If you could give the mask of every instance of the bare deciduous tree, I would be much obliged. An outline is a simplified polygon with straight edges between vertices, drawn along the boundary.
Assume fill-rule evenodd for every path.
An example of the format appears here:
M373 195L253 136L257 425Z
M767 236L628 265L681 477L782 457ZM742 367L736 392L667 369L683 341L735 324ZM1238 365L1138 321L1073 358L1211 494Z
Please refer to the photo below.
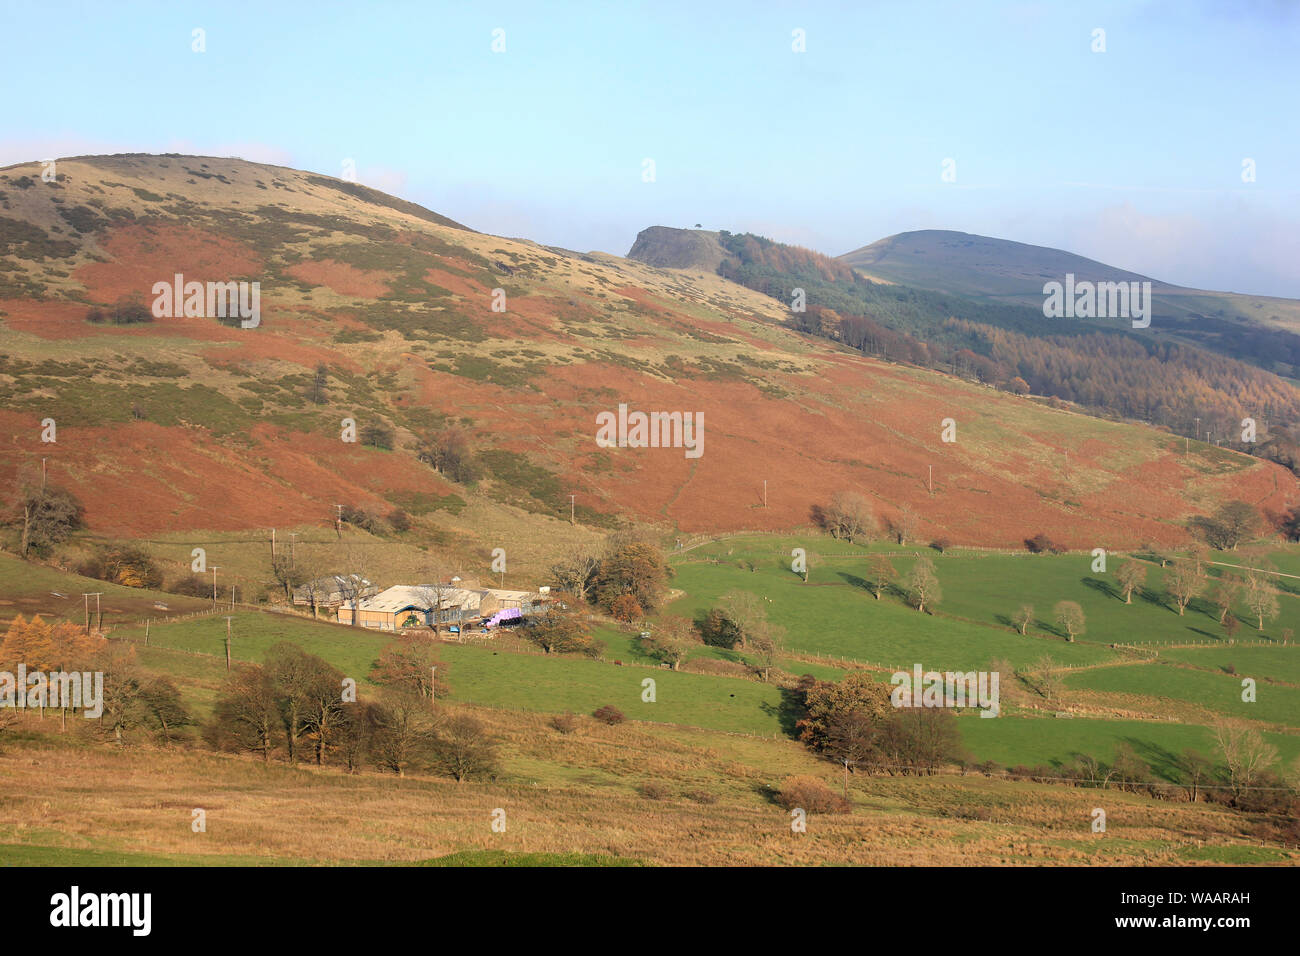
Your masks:
M749 591L734 590L725 594L719 599L718 608L738 629L741 649L747 647L761 623L766 622L766 610L760 598Z
M1187 606L1203 589L1205 581L1204 575L1197 572L1193 563L1179 563L1166 576L1166 586L1175 603L1179 615L1183 616Z
M384 768L400 776L416 761L433 757L433 736L436 719L429 701L408 685L395 687L385 695L381 703L374 705L369 715L372 725L370 729L371 751L376 761Z
M1136 560L1129 559L1118 568L1116 575L1125 604L1131 604L1132 596L1134 592L1142 587L1148 574L1145 566Z
M1242 590L1242 584L1239 578L1226 574L1218 580L1213 592L1212 599L1219 612L1218 623L1223 624L1230 613Z
M600 559L582 546L572 546L550 568L553 582L557 589L571 594L580 602L586 602L600 567Z
M908 577L908 593L913 605L923 614L927 607L939 603L942 599L942 593L933 562L927 556L917 558Z
M1073 601L1064 600L1056 603L1053 609L1053 617L1058 626L1065 630L1067 641L1073 642L1076 636L1085 632L1086 626L1086 621L1083 609L1078 603Z
M1030 677L1043 697L1050 703L1059 697L1064 684L1064 667L1049 656L1045 656L1033 665L1029 672Z
M871 578L872 589L875 599L880 600L883 591L890 587L896 574L896 570L887 556L883 554L878 554L872 557L869 566L869 571Z
M909 505L903 505L900 509L897 517L892 524L892 529L897 542L901 545L905 545L914 535L919 522L919 518L913 508Z
M460 782L471 776L488 774L495 770L497 759L496 741L483 723L473 716L457 715L440 720L434 733L431 748L435 765Z
M675 615L664 615L642 643L648 655L660 661L669 664L674 671L678 670L692 648L700 644L693 622L686 617Z
M857 538L868 536L876 530L876 522L871 501L863 494L853 491L841 491L834 493L825 514L828 529L834 537L846 540L852 544Z
M242 665L228 678L213 709L213 718L204 735L210 744L219 748L257 753L266 761L274 747L274 733L281 720L272 679L266 669L258 665Z
M764 620L757 624L749 638L749 645L758 659L758 663L755 669L763 682L767 682L785 634L785 628Z
M1277 749L1265 742L1262 736L1255 730L1242 723L1226 719L1219 719L1214 726L1215 741L1227 767L1229 782L1235 797L1255 784L1261 775L1277 760Z
M1251 571L1247 584L1245 602L1251 613L1257 619L1257 630L1262 631L1264 621L1278 617L1279 607L1276 588L1272 585L1265 573L1258 571Z

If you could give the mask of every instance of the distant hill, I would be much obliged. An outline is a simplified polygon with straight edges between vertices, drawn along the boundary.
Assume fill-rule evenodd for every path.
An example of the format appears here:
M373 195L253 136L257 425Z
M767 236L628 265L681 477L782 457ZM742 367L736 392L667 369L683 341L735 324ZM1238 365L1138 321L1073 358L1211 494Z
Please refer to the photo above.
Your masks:
M1060 250L1023 243L946 230L923 230L895 234L836 258L869 275L922 288L977 297L994 297L1041 303L1043 283L1062 280L1066 272L1091 281L1154 281L1147 277ZM1176 287L1157 282L1153 288L1162 292Z
M1185 288L1057 249L953 231L923 230L893 235L837 257L866 275L919 288L1042 309L1044 283L1063 280L1067 273L1088 281L1152 281L1154 330L1168 331L1224 354L1251 359L1233 339L1249 327L1300 333L1300 304L1299 300ZM1290 375L1295 373L1290 354L1300 342L1290 341L1280 356L1274 344L1265 345L1254 358L1258 365ZM1280 358L1287 368L1275 367Z
M1231 442L1236 448L1294 466L1300 458L1300 391L1287 379L1300 375L1300 335L1237 313L1231 297L1215 299L1213 316L1191 311L1202 297L1220 295L1181 289L1057 250L941 231L903 234L871 245L847 257L831 258L817 251L724 230L714 234L725 255L717 267L717 274L781 302L795 328L895 362L934 368L1006 389L1069 400L1093 413L1157 423L1185 436ZM1151 282L1151 328L1134 329L1130 318L1048 318L1043 311L1043 283L1065 282L1072 273L1078 282ZM1268 434L1249 442L1239 439L1245 417L1269 423ZM656 235L659 246L681 241L682 229ZM1289 309L1297 303L1275 300Z
M719 233L715 232L660 226L652 226L641 231L628 254L629 258L660 268L693 269L709 272L714 272L727 254L718 240Z

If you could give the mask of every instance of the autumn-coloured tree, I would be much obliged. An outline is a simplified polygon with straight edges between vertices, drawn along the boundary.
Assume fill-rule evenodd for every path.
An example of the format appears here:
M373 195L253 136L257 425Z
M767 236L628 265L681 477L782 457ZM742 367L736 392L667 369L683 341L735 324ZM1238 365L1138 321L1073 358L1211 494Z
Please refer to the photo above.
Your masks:
M11 622L0 645L0 663L15 666L24 662L28 671L74 669L101 651L107 642L99 634L87 635L82 628L68 622L60 622L53 625L47 624L38 614L29 620L18 614Z
M1116 576L1125 604L1131 604L1132 594L1143 586L1147 575L1147 568L1140 562L1129 558L1117 569Z
M614 604L621 596L630 595L644 612L653 611L659 604L670 571L659 549L647 542L635 541L616 542L602 560L595 578L594 588L597 604L612 614Z
M624 623L631 623L645 619L645 611L631 593L618 595L610 604L608 610L610 614L614 619Z
M813 680L804 686L803 697L805 715L797 724L800 740L814 750L825 752L832 743L832 724L849 714L856 713L860 718L880 723L886 720L893 710L890 700L890 686L875 680L865 672L854 672L835 682Z
M1085 632L1086 626L1086 621L1083 609L1078 603L1073 601L1064 600L1056 603L1053 609L1053 617L1056 624L1065 631L1067 641L1073 642L1076 636Z
M558 602L534 623L523 630L522 636L548 653L581 653L591 657L599 657L604 645L592 636L591 627L581 612L574 608L561 609Z

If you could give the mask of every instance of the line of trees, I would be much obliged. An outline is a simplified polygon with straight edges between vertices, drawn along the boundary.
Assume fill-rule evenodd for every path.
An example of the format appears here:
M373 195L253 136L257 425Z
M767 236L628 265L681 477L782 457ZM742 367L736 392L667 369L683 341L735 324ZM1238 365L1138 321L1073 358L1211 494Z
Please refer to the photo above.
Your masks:
M628 623L642 620L662 603L671 571L660 549L650 541L633 532L617 532L608 538L602 554L597 555L581 547L574 547L551 566L551 576L558 589L572 596L578 603L593 603L616 619Z
M308 760L318 765L337 764L354 774L368 765L402 776L414 769L427 769L461 780L494 773L498 764L498 742L481 721L471 715L447 710L435 704L439 693L445 693L433 643L415 637L400 639L384 648L370 675L383 689L377 699L360 699L342 673L323 659L285 641L270 648L262 664L244 664L233 673L217 698L211 722L204 728L204 739L216 749L257 754L265 761L280 751L288 761Z

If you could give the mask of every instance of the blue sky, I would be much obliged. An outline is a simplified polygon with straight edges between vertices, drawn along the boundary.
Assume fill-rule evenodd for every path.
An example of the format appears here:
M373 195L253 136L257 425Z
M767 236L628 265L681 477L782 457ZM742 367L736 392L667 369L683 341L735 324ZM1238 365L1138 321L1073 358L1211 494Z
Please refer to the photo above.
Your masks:
M488 3L28 3L0 0L0 31L6 51L0 166L52 156L131 151L233 155L336 175L353 159L359 179L483 230L576 249L626 253L640 228L654 224L749 230L837 255L901 230L945 228L1055 246L1184 285L1300 297L1300 4L1288 2L1165 2L763 3ZM1242 161L1255 160L1256 182L1242 182ZM941 181L944 159L955 160L956 182ZM795 29L806 32L806 53L791 50ZM1095 28L1105 29L1105 53L1092 52ZM206 52L192 51L195 28L205 30ZM492 52L494 29L504 30L505 53ZM655 162L655 182L642 181L646 158Z

